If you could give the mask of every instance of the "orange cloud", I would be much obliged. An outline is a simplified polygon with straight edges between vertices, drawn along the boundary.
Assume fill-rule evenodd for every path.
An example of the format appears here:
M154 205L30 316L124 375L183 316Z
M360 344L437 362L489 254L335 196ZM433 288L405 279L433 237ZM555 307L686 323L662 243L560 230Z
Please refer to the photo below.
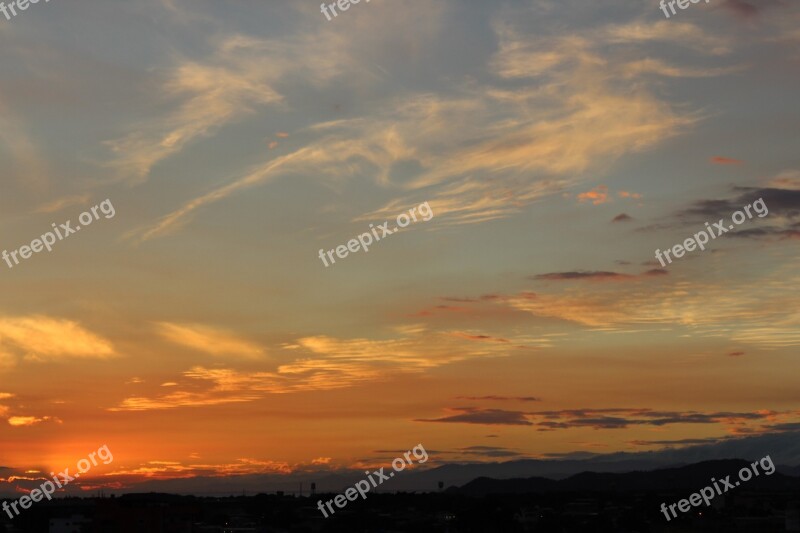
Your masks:
M626 198L641 199L643 194L631 192L625 191L621 191L617 193L620 198Z
M593 205L597 205L605 203L608 201L608 187L604 185L599 185L590 191L581 193L577 195L578 200L582 203L591 200Z
M10 347L11 352L19 352L25 359L36 360L71 358L91 358L106 359L116 355L110 342L84 328L74 321L56 319L44 316L21 317L0 317L0 354L3 347Z
M31 426L52 419L52 417L47 416L40 418L33 416L13 416L8 419L8 423L12 426L18 427L23 426ZM57 418L52 420L60 422Z
M263 354L263 349L258 345L236 337L233 333L223 330L197 324L178 324L163 322L158 325L160 334L169 341L216 356L229 356L249 358L260 358Z
M376 340L364 338L341 339L322 335L301 338L294 344L284 345L284 349L302 353L296 360L278 366L276 370L255 370L245 371L229 368L211 368L197 366L183 372L183 381L177 381L179 390L155 397L134 396L126 398L110 411L136 411L205 406L254 401L267 395L346 388L363 383L387 380L399 373L418 373L447 364L477 358L509 356L509 342L513 342L512 348L527 348L545 345L548 341L523 337L508 340L493 336L455 331L430 332L418 327L404 329L403 335L397 338Z
M771 180L768 184L769 187L787 190L800 190L800 171L794 170L796 171L785 171Z
M714 156L709 160L713 163L723 165L740 165L745 163L743 161L736 159L718 156Z

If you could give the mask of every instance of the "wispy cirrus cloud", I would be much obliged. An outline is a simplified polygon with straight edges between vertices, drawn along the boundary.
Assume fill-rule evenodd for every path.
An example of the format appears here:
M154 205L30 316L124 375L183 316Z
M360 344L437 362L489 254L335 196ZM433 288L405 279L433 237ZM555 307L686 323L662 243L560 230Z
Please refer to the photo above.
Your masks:
M604 167L625 154L640 152L682 132L700 119L697 115L680 111L648 89L645 71L634 71L624 65L625 47L633 43L671 41L686 43L680 37L693 36L704 42L711 40L695 27L677 22L662 31L646 33L640 28L618 25L585 35L531 37L515 27L513 17L493 24L499 48L484 68L495 80L446 93L422 92L406 95L361 117L315 123L306 129L307 145L255 166L211 191L190 200L152 224L133 231L130 236L136 240L147 240L171 233L187 222L198 210L240 191L294 173L321 172L334 180L372 175L381 186L393 183L398 165L417 169L397 184L408 193L355 220L378 219L417 199L419 189L428 188L427 199L436 204L439 226L479 223L511 216L530 204L584 179L582 175L589 167ZM217 58L231 60L229 70L251 64L272 46L252 38L237 35L235 47L223 41ZM345 73L356 76L352 46L342 45L337 60L319 79L327 80ZM158 154L195 135L172 133L143 151ZM233 100L242 92L247 96L256 82L234 84ZM303 39L284 44L289 57L307 45ZM192 68L203 71L223 68L220 60ZM619 77L626 68L628 77L642 82L619 84ZM191 122L192 130L205 130L207 121ZM231 48L244 57L229 57ZM218 96L227 104L228 92ZM229 105L221 105L224 119ZM492 174L491 182L478 177ZM153 150L155 144L168 146Z
M296 359L267 370L245 370L196 366L182 373L181 377L171 380L170 392L151 396L138 395L125 398L111 411L157 410L184 407L195 407L254 401L267 395L348 388L364 383L388 380L400 373L418 373L447 364L479 358L504 357L526 346L527 339L512 339L502 342L489 336L485 339L476 339L457 331L429 331L423 328L415 328L396 338L377 340L365 338L345 339L326 336L304 337L282 347ZM183 341L185 332L179 330Z
M314 60L314 55L306 56L307 61L298 61L297 55L306 47L285 41L262 39L234 34L220 39L211 45L216 49L209 59L201 61L179 58L164 81L160 97L167 101L177 102L176 109L168 114L142 122L127 136L106 142L116 156L110 163L121 175L139 181L146 180L154 165L186 148L190 143L215 134L222 126L240 120L266 106L282 106L285 97L274 87L288 73L304 75L308 83L321 83L332 78L339 70L340 60ZM270 57L270 61L261 60L266 54Z
M89 200L90 196L87 194L83 194L79 195L73 195L62 197L47 203L40 206L36 211L40 213L53 213L74 205L79 205L86 204Z
M261 358L264 354L263 348L256 344L240 338L233 332L200 324L183 324L163 322L156 325L160 335L171 342L216 356L225 356L251 358Z
M0 317L0 352L22 356L24 359L38 361L71 358L85 358L108 359L117 355L110 341L88 330L75 321L54 318L41 315L22 317Z

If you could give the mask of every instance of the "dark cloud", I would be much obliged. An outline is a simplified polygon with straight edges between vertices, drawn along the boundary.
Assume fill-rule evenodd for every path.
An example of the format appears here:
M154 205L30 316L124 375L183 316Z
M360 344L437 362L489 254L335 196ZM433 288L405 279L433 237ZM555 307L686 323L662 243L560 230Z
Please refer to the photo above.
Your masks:
M609 408L611 409L588 409L532 412L527 413L529 419L534 421L536 426L544 430L565 429L579 427L590 427L594 429L620 429L638 425L661 426L673 424L689 424L742 423L747 421L764 419L774 414L773 412L713 412L709 413L666 411L656 411L644 409Z
M690 438L674 440L637 440L629 441L629 444L637 446L647 446L660 445L671 446L707 444L714 444L734 438L732 435L727 437L713 438Z
M733 191L739 194L731 199L707 199L696 202L688 208L678 212L677 217L686 221L707 221L712 222L722 218L728 220L732 213L762 198L770 214L763 218L768 218L777 216L789 218L794 218L800 216L800 190L795 190L772 188L735 187ZM755 212L751 209L754 219L758 218Z
M510 396L512 397L505 396L490 395L486 396L460 396L455 399L472 400L479 400L502 401L517 401L530 402L541 401L541 399L536 397L524 396L523 397L517 396Z
M734 351L736 352L731 352L726 355L730 356L740 356L745 354L745 352L741 351Z
M573 271L569 272L559 272L543 274L528 277L528 279L541 280L604 280L617 280L631 278L632 275L613 272L601 271Z
M613 218L611 222L625 222L633 220L633 217L630 216L625 213L621 213Z
M498 299L502 296L494 294L486 294L481 296L478 298L472 298L450 297L440 297L441 300L449 302L460 303L477 303L481 301L490 301Z
M483 409L467 407L450 408L458 414L435 419L417 419L424 422L466 423L492 425L518 425L533 426L539 431L553 431L561 429L581 428L604 429L621 429L638 426L650 426L659 427L676 424L727 424L738 434L755 433L770 429L788 431L792 427L779 425L774 426L762 425L758 428L746 427L746 423L773 420L776 415L791 413L774 411L740 412L718 411L714 412L678 411L660 411L644 408L610 408L523 412L494 409Z
M459 448L456 452L463 454L494 458L501 457L520 457L525 455L520 453L520 452L505 448L488 446L469 446L471 447Z
M478 341L489 341L506 343L510 342L509 340L504 338L494 337L486 335L476 335L463 332L457 332L453 334L455 335L469 340Z
M796 422L792 423L787 423L773 424L765 426L764 428L770 431L779 432L789 432L800 431L800 422Z
M794 229L786 229L774 227L766 227L764 228L754 228L739 230L731 232L731 236L741 238L757 238L774 237L780 240L791 239L800 239L800 230Z
M515 411L508 411L497 409L454 408L455 411L461 411L463 413L436 419L417 419L414 421L427 422L462 423L492 425L522 425L529 426L533 424L527 420L523 412Z
M700 231L704 223L713 224L722 219L726 226L730 225L732 215L738 211L746 217L741 226L736 226L727 235L741 238L768 239L772 238L780 240L800 238L800 190L778 188L732 187L733 197L722 199L705 199L697 201L687 207L676 212L665 221L638 228L638 232L664 231L677 227L695 226ZM768 211L768 215L760 216L754 207L750 208L751 217L747 217L744 207L752 205L760 198Z
M748 1L742 0L725 0L726 1L721 5L736 16L743 19L751 19L757 17L764 8L786 4L781 0L761 0L757 2L752 0Z
M637 276L636 275L605 271L578 271L556 272L530 276L527 278L539 281L566 281L579 280L602 281L622 281L633 280L639 277L654 277L668 274L668 271L662 268L654 268L646 271ZM657 262L656 266L661 266Z

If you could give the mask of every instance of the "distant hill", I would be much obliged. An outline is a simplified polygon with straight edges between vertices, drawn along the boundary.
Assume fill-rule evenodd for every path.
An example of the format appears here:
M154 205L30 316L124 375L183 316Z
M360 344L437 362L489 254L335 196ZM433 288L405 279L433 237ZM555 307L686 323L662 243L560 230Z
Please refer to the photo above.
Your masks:
M730 474L730 483L739 479L738 473L741 468L749 468L749 462L741 460L715 460L674 468L661 469L647 472L639 471L624 473L607 473L585 472L560 480L553 480L540 477L533 477L525 479L495 479L483 477L474 480L461 487L448 489L448 493L476 496L482 496L490 494L516 494L571 491L618 491L683 490L690 492L695 492L710 484L712 478L719 480ZM752 490L800 490L800 477L789 476L776 471L768 476L762 472L740 486Z

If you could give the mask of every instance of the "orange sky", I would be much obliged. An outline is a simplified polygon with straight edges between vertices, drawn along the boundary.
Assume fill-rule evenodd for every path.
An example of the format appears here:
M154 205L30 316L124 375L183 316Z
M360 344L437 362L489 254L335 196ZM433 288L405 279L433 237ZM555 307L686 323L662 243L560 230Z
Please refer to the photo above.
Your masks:
M0 83L0 250L14 251L108 199L115 210L11 268L0 261L0 493L19 490L18 477L67 468L106 443L115 459L88 472L86 488L125 488L145 478L292 472L383 463L420 442L432 451L429 464L659 449L666 445L774 432L800 420L795 393L800 326L797 263L800 228L800 165L796 153L800 8L783 2L742 11L734 1L701 4L667 21L656 7L620 0L589 6L584 2L504 1L478 7L447 0L415 0L403 7L375 0L328 22L313 4L251 3L226 10L210 0L146 0L133 5L43 3L0 27L4 74ZM770 211L663 268L653 256L760 197ZM427 201L434 215L326 267L317 256Z

